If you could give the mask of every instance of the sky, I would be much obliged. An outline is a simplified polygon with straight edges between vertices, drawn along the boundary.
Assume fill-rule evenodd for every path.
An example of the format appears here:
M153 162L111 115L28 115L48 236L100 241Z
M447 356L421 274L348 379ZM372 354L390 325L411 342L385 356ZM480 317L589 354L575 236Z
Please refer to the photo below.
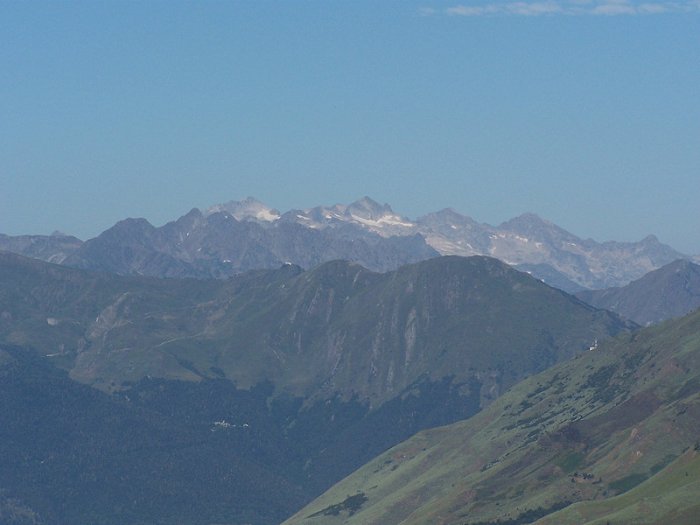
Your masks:
M633 241L652 233L681 252L700 255L700 1L549 0L424 2L411 0L242 2L122 1L23 2L0 0L0 234L47 234L57 230L89 239L125 217L144 217L158 226L195 208L252 196L280 210L350 202L367 194L411 219L448 206L483 223L497 224L524 212L535 212L585 239Z

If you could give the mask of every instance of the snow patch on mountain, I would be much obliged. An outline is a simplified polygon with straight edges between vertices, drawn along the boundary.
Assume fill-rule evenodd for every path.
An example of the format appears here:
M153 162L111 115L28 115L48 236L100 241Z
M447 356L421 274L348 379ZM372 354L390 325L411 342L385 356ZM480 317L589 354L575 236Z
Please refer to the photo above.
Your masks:
M242 221L251 220L255 221L270 222L278 220L281 216L279 211L269 207L251 196L242 201L230 201L225 203L212 206L205 210L204 216L208 216L217 213L224 212L229 214L237 220Z

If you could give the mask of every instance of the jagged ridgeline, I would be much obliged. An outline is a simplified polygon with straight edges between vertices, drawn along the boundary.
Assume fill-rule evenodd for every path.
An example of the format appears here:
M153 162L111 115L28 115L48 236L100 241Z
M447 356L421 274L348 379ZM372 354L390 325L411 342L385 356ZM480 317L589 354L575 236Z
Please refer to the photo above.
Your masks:
M33 512L47 522L168 523L180 512L189 512L183 523L277 523L366 461L419 430L470 417L519 380L588 349L594 342L629 329L616 315L596 309L494 259L450 257L432 259L379 275L354 264L335 260L307 272L295 266L245 273L225 281L128 277L80 271L10 254L0 254L0 341L17 346L6 352L2 417L3 447L0 483L3 513ZM65 428L74 428L72 446L61 446ZM103 484L114 500L92 497ZM56 366L93 390L57 375ZM192 498L200 498L191 512L183 510ZM275 503L269 504L269 487L274 487ZM208 486L217 497L204 498ZM92 432L105 423L109 431ZM113 435L124 436L117 447Z
M375 271L387 271L439 255L488 255L498 258L555 286L571 293L590 288L596 289L624 285L654 269L678 259L691 259L649 236L637 242L599 242L581 238L534 214L527 213L496 226L480 223L451 209L444 209L412 220L393 211L388 204L381 205L367 196L348 205L321 206L281 213L252 198L217 205L205 210L194 209L185 215L160 227L153 226L145 219L124 219L96 237L84 242L57 232L51 236L29 235L14 237L0 234L0 249L74 267L128 275L167 277L223 278L252 269L273 269L288 261L307 269L335 259L351 260Z
M374 459L295 515L285 525L381 524L510 525L532 523L543 525L627 524L631 523L697 525L700 507L700 310L688 316L601 344L598 348L523 381L474 418L442 428L424 431Z

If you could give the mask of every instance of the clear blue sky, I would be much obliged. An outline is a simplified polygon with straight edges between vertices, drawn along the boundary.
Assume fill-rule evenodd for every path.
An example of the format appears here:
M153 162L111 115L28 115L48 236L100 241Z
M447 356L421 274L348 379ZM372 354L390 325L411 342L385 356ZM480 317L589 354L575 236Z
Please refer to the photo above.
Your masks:
M123 218L141 216L158 225L198 207L252 195L280 209L352 201L366 194L411 217L449 206L482 222L498 223L526 211L533 211L581 236L604 240L637 240L651 232L681 251L700 253L700 2L692 1L555 0L512 2L462 0L443 3L412 1L159 2L21 2L1 0L0 5L0 233L49 233L56 228L88 239Z

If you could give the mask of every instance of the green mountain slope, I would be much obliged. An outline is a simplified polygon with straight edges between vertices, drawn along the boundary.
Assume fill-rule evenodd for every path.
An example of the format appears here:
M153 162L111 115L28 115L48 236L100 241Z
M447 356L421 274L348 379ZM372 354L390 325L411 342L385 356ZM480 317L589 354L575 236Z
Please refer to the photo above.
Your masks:
M639 485L621 495L598 501L579 502L537 521L537 525L604 525L608 523L643 523L657 525L697 525L700 514L700 463L699 446L687 451L661 471Z
M146 376L191 380L224 377L245 388L267 380L288 394L325 398L337 394L369 401L377 407L423 377L435 382L450 376L457 382L478 381L480 402L483 407L506 388L526 376L572 356L599 340L627 328L616 316L591 307L494 259L449 257L433 259L384 274L372 273L357 265L339 261L327 263L305 273L290 264L276 271L251 272L226 281L164 280L87 273L6 254L0 256L0 341L35 347L70 372L73 378L109 391L121 389Z
M519 383L485 410L466 421L420 433L374 459L289 519L285 524L460 524L529 524L558 510L546 523L579 523L604 517L612 523L677 523L665 520L677 510L679 523L686 523L699 501L697 464L700 430L700 312L620 338ZM654 493L666 510L644 514L639 499ZM568 506L583 500L591 503ZM637 492L623 495L636 487Z

